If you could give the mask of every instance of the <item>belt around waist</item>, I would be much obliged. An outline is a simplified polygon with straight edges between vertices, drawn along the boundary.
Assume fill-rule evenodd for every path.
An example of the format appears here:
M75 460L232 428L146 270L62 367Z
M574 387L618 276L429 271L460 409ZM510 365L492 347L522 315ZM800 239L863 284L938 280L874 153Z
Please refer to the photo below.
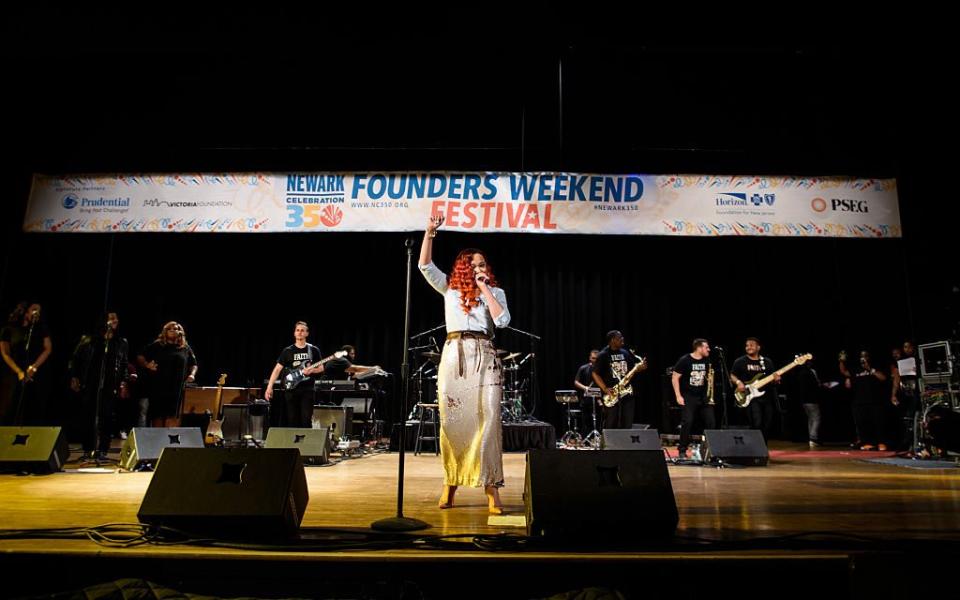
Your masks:
M446 339L449 340L465 338L473 338L477 339L490 340L491 338L488 334L478 331L456 331L448 333Z

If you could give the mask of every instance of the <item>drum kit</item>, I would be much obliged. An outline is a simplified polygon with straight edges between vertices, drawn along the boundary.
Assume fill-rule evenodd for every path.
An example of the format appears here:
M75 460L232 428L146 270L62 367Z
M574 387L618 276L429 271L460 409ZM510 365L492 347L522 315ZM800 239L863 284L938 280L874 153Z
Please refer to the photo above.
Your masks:
M597 388L591 387L583 392L583 405L589 404L591 408L592 430L586 436L582 436L576 429L576 424L581 414L581 399L576 390L555 390L556 401L565 407L567 422L567 430L561 438L557 445L566 448L577 448L600 449L601 441L601 434L597 428L597 412L596 407L601 397L601 391Z
M945 451L960 452L960 406L958 406L958 394L948 389L927 389L920 396L920 409L915 413L913 451L915 457L934 457Z
M512 352L504 350L497 350L497 356L502 365L503 383L501 402L501 418L503 423L518 423L527 421L532 418L525 406L524 401L528 379L520 379L521 367L532 357L531 353L525 356L520 352ZM437 402L437 370L442 355L435 351L419 352L424 361L411 378L412 386L412 405Z

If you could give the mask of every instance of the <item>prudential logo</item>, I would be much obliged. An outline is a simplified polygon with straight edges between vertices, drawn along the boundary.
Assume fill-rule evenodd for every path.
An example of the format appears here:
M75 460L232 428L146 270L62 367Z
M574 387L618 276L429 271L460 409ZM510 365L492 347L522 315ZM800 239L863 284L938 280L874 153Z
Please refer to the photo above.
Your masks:
M62 206L66 209L70 210L75 208L79 204L79 200L74 194L69 194L64 196L62 200Z

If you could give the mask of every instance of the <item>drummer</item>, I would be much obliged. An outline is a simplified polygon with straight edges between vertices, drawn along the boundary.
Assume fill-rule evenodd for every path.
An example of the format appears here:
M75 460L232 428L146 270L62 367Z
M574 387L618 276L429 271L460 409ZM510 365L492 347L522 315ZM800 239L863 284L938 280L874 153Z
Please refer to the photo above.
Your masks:
M589 352L588 362L580 366L576 374L574 384L575 388L579 391L582 401L581 405L585 408L589 405L589 401L584 399L584 393L589 389L598 389L592 377L592 371L598 355L599 351L594 349Z
M586 390L592 387L596 389L596 385L592 377L592 371L597 359L599 351L595 349L589 352L588 362L579 367L576 374L574 384L575 388L581 393L581 397Z

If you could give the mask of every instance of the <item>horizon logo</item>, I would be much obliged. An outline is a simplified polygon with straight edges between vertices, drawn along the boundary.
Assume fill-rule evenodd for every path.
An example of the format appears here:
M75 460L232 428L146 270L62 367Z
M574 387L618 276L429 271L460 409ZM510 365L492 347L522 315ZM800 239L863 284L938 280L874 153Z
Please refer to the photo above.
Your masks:
M741 206L746 207L748 202L746 193L721 193L714 197L716 206Z

